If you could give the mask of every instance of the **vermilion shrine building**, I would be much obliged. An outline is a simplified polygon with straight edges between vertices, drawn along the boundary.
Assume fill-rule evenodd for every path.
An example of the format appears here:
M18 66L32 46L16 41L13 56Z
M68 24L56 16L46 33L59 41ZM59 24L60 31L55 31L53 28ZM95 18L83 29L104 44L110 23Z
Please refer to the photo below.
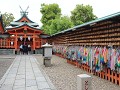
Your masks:
M26 12L22 12L21 14L22 14L20 19L16 21L10 23L10 26L6 27L6 31L4 28L2 18L2 14L0 17L0 45L1 51L2 49L5 53L6 49L15 52L16 55L19 50L19 46L24 43L29 44L30 44L31 48L33 52L34 53L36 53L34 52L42 47L40 46L46 42L46 40L41 37L44 35L45 35L41 29L40 29L38 24L34 22L29 19Z

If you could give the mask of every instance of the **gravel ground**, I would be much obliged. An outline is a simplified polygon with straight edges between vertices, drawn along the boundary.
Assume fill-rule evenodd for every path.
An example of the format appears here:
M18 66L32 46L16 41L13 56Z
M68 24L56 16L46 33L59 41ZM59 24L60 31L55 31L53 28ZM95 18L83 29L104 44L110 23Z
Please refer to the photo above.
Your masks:
M6 72L8 68L9 68L13 61L15 57L14 55L0 55L0 80Z
M48 76L54 85L57 89L58 90L78 90L76 89L77 85L76 87L77 83L76 84L77 80L77 75L82 74L87 74L92 76L92 86L93 90L120 90L120 86L114 84L106 80L102 79L99 77L93 75L82 70L81 69L67 63L65 59L58 57L54 55L53 56L51 61L52 65L51 67L45 67L43 64L42 56L40 55L34 55L38 61L40 65L40 66L45 72Z

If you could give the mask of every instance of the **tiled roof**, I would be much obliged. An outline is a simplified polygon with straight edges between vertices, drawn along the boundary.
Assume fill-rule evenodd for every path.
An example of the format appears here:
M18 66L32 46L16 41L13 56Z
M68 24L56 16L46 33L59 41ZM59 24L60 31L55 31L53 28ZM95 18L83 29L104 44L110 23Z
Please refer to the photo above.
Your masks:
M64 33L70 31L74 30L75 29L79 28L92 24L102 21L112 18L117 17L119 16L120 18L120 12L118 12L113 14L100 18L99 18L95 20L85 23L84 23L80 25L78 25L68 29L62 31L52 35L53 36Z

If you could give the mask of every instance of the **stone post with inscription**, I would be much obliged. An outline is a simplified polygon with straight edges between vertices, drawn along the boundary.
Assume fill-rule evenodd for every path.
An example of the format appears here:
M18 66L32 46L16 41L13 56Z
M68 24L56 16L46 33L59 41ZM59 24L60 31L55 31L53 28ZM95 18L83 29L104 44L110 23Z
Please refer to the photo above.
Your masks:
M92 90L92 86L91 81L92 79L90 78L92 77L86 74L79 74L81 75L77 75L77 90Z

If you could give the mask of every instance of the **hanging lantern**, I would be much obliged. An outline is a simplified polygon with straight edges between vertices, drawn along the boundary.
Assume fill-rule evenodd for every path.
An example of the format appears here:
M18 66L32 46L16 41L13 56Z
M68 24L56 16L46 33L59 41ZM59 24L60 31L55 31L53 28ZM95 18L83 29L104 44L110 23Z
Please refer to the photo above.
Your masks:
M23 39L23 37L21 35L20 38L21 42Z
M30 41L30 36L28 36L28 40Z
M13 45L13 41L11 41L11 45Z

